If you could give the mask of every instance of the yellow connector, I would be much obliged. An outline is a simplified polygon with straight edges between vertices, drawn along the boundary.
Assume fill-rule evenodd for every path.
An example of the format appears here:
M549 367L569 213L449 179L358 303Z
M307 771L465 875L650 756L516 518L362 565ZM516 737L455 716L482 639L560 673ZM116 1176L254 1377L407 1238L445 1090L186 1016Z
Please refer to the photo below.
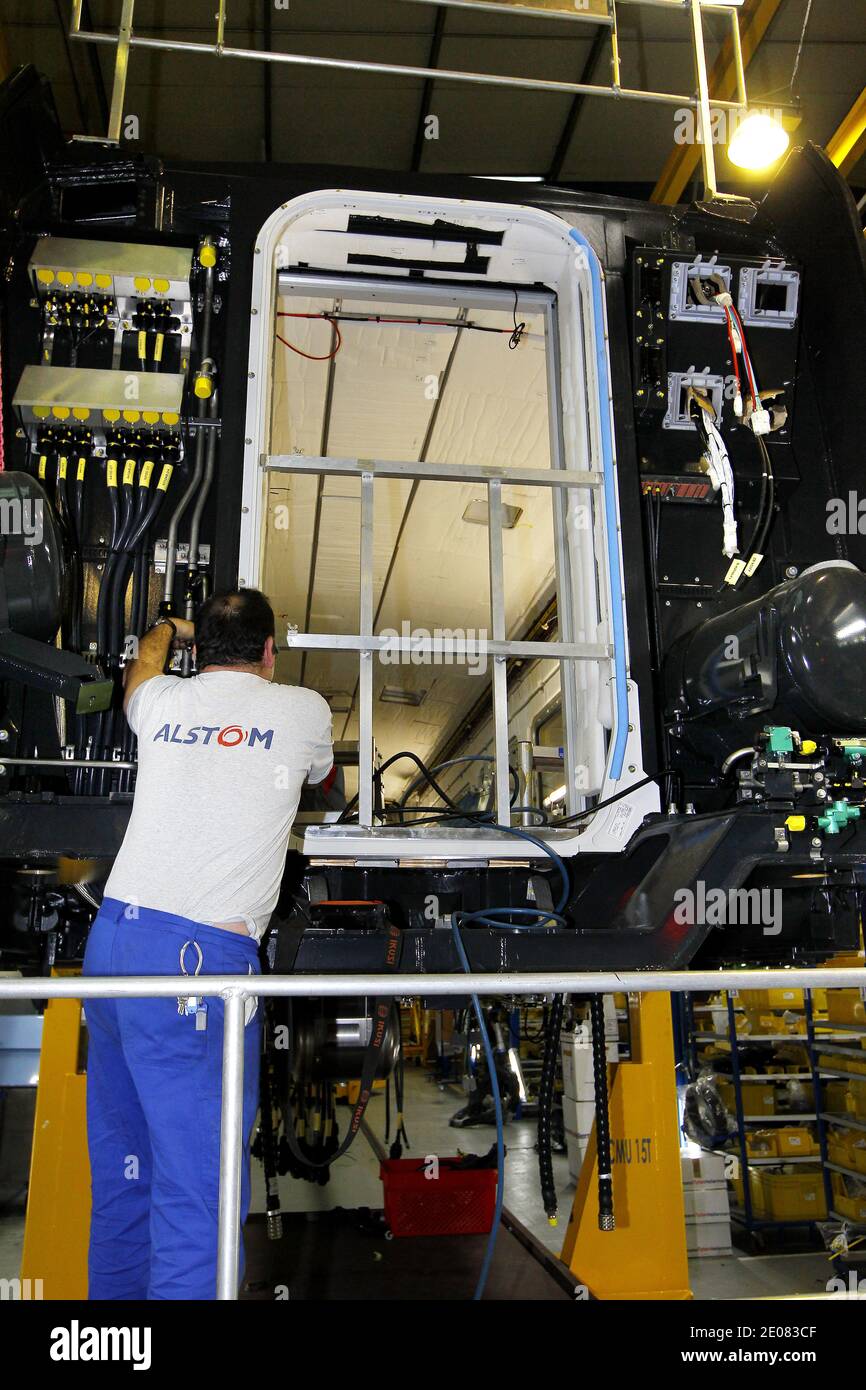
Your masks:
M811 739L802 741L800 750L803 755L813 755L817 750L817 743Z
M207 399L212 395L213 389L213 384L212 377L205 373L201 373L196 376L194 384L194 394L201 399Z
M216 247L210 239L206 239L200 246L198 252L199 263L206 268L211 268L216 264L217 256Z
M791 815L786 818L785 825L788 830L796 832L803 832L806 828L806 817L802 815Z

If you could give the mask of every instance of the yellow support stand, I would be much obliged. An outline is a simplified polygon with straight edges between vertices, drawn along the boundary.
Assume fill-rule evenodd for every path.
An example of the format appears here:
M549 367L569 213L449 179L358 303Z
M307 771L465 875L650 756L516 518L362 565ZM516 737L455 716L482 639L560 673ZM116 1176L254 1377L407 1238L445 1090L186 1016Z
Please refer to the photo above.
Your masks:
M598 1169L595 1127L582 1165L561 1258L592 1296L601 1300L690 1300L670 1000L668 993L651 993L629 998L632 1059L610 1066L610 1120L615 1231L599 1232L597 1214Z
M86 1080L81 1054L82 1009L80 1000L54 998L47 1003L44 1018L21 1274L22 1279L42 1280L42 1296L47 1300L86 1300L88 1292L87 1263L91 1202L85 1102ZM55 975L77 974L72 971L54 971Z

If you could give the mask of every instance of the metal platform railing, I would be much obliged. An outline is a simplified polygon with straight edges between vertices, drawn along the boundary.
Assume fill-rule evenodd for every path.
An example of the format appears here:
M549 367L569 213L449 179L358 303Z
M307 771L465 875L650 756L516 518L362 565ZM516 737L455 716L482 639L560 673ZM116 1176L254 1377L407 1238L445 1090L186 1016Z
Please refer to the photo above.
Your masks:
M504 996L557 993L690 992L728 988L817 987L866 987L866 969L818 968L806 969L701 970L678 972L550 972L512 975L472 974L300 976L196 976L196 995L222 998L225 1004L222 1078L216 1300L237 1300L240 1239L240 1202L243 1143L244 1007L247 997L406 997L414 982L423 985L424 997L461 995ZM175 998L190 991L189 976L149 976L0 979L0 999Z
M72 0L69 38L77 41L114 47L115 54L111 104L106 136L95 138L114 145L120 142L130 59L135 49L184 53L299 67L405 77L522 90L545 91L574 96L597 96L621 100L634 100L698 110L704 130L711 130L711 110L745 112L748 102L740 18L741 0L575 0L572 6L552 4L547 0L441 0L402 0L408 3L534 19L545 18L589 23L609 36L611 82L607 83L569 82L537 77L401 64L236 46L226 42L227 0L216 0L213 42L144 36L135 29L135 0L124 0L115 32L94 32L85 22L83 0ZM688 18L697 92L681 93L629 87L623 84L618 28L617 5L661 8ZM736 88L736 101L710 97L703 19L708 13L724 16L730 25L728 44ZM713 141L705 139L701 144L706 199L745 200L718 192Z

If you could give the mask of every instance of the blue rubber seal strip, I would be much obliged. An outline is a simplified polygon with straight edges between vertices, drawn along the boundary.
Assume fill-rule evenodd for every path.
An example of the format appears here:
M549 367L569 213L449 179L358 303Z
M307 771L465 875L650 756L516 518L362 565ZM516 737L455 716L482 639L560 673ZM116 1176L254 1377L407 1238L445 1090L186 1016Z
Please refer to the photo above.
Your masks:
M613 750L609 770L611 779L616 782L621 776L627 743L628 719L625 618L622 596L622 577L617 539L617 504L610 408L610 377L604 332L605 312L601 267L594 249L586 238L576 229L570 229L570 237L586 252L592 283L601 442L603 461L603 485L614 653L616 723Z

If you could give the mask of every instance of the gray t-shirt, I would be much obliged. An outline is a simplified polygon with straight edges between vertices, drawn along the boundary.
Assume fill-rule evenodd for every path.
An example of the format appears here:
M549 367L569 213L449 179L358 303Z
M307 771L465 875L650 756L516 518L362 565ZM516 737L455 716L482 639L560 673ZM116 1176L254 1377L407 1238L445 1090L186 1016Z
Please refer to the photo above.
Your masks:
M187 680L167 675L142 682L130 699L126 717L138 738L138 769L133 808L126 834L105 888L105 896L210 924L246 920L250 933L260 940L277 900L291 828L305 779L314 785L326 777L333 764L331 713L323 697L305 688L273 684L252 673L214 670Z

